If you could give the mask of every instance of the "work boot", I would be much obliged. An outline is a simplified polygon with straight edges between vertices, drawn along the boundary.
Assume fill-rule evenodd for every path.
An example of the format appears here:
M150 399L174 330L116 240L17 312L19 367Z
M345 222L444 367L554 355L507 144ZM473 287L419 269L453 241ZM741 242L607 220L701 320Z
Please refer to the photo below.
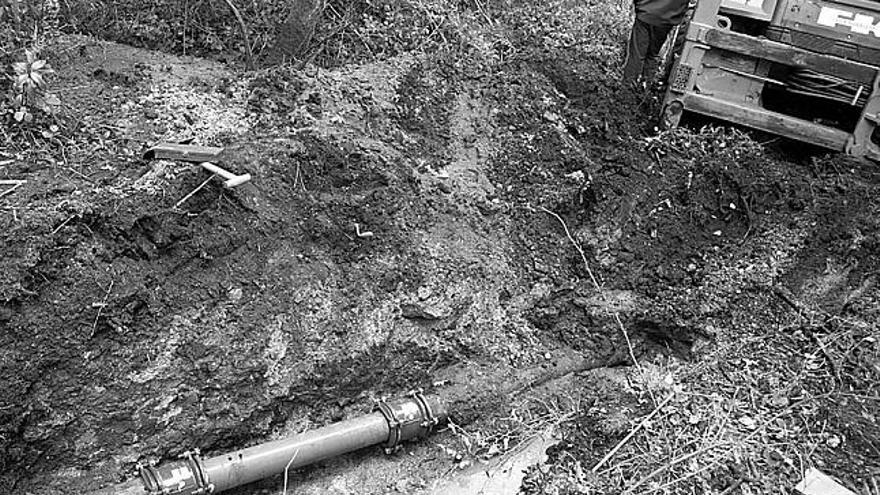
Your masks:
M652 57L647 59L644 64L641 76L642 80L647 82L646 86L650 86L653 84L659 65L659 57Z

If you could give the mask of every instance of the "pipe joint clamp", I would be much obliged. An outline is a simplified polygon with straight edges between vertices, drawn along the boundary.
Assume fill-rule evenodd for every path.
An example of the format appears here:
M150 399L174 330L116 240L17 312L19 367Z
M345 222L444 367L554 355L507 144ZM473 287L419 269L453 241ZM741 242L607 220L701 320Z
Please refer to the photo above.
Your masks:
M427 397L420 392L414 392L411 398L393 402L380 401L377 407L388 423L389 429L388 439L384 446L387 451L391 451L402 442L415 438L427 436L440 422L446 418L446 413L439 401L434 397Z
M146 492L150 495L207 495L214 492L214 485L210 483L203 469L199 449L185 452L179 456L183 461L158 469L153 464L139 465L139 472L144 484Z

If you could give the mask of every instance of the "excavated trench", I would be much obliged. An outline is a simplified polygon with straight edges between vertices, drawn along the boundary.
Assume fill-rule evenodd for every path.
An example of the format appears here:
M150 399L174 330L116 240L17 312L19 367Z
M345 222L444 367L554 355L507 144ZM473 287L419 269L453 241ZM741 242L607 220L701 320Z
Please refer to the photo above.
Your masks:
M458 425L490 429L516 399L559 378L582 370L622 365L655 350L688 359L695 341L711 339L703 322L725 316L745 277L712 267L723 254L760 261L799 242L808 245L786 270L792 291L805 291L827 245L836 246L838 259L859 259L836 282L841 295L876 271L877 224L853 213L874 208L861 188L812 190L810 174L751 153L689 154L665 147L663 157L631 133L644 127L651 106L630 95L616 96L607 54L569 47L550 52L519 31L511 46L516 53L460 59L456 54L406 55L365 65L301 72L279 69L240 81L218 65L196 71L191 60L81 39L85 59L55 61L65 97L115 128L110 140L127 153L79 151L70 157L87 181L33 161L13 171L32 178L20 208L0 219L5 254L0 292L0 484L17 493L83 493L130 478L138 461L173 458L194 446L211 455L366 413L377 399L421 388L444 396ZM402 478L426 483L447 471L453 461L433 444L420 444L387 459L359 453L293 477L303 493L385 493ZM254 182L230 191L213 181L178 209L171 208L205 178L186 164L139 159L144 144L189 128L199 144L228 146L228 168L252 173ZM798 232L801 240L770 246L779 224ZM277 479L234 492L242 495L278 489ZM814 204L829 226L818 226L800 212ZM128 86L107 82L108 73L139 76ZM595 287L574 242L583 247L601 288ZM572 237L541 207L559 214ZM99 101L111 94L116 106L107 110ZM860 170L866 185L877 181L868 171ZM816 298L844 303L823 292ZM848 238L834 235L842 224Z
M407 56L365 67L318 74L312 79L281 71L270 84L255 79L244 105L260 119L244 137L217 136L199 144L230 143L227 167L253 173L255 181L230 191L212 182L178 210L168 207L201 183L202 177L188 165L131 158L120 174L103 180L90 190L81 185L58 190L68 203L52 207L57 196L30 194L33 207L49 212L29 223L4 222L12 277L4 283L3 324L2 469L4 486L32 493L81 493L130 475L136 461L171 458L192 447L215 453L365 412L375 399L421 388L445 394L460 425L505 412L509 392L581 369L624 363L620 334L610 326L595 326L559 309L554 287L580 269L569 264L572 247L561 241L555 220L542 214L511 212L491 179L501 137L493 111L501 103L483 95L486 88L464 82L449 60L416 60ZM65 71L86 71L89 84L107 87L94 59L82 69L72 62ZM131 115L114 116L129 131L122 138L133 141L146 124ZM312 129L300 135L278 133L278 122L300 119ZM112 71L123 74L139 55L113 45L119 56ZM518 240L524 229L538 237L539 245L523 246ZM185 65L170 57L161 63ZM132 185L113 190L115 181Z

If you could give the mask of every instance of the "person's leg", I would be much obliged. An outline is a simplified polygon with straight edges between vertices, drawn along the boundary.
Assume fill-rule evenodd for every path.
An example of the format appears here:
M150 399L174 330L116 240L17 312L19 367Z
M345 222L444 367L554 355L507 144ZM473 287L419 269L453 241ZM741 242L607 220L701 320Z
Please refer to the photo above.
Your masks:
M650 84L654 77L659 64L659 54L667 38L669 33L672 29L672 26L647 26L649 31L647 48L641 74L642 78Z
M644 62L648 52L650 36L649 25L637 19L634 22L626 48L622 79L625 84L636 84L643 71Z

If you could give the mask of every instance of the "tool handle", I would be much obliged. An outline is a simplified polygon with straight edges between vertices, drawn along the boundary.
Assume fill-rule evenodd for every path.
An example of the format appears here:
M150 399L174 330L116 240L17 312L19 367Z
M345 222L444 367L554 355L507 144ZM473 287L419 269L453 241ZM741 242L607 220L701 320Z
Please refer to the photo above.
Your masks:
M228 180L234 179L238 177L234 174L210 162L202 162L200 165L205 169Z

